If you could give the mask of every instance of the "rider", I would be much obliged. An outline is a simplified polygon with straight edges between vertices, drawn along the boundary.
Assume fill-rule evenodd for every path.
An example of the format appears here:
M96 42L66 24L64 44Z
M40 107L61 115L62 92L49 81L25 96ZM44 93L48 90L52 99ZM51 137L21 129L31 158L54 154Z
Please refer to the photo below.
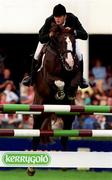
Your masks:
M27 86L32 85L33 83L35 68L36 70L40 68L40 57L42 53L41 52L43 45L49 42L51 37L52 37L52 32L49 32L51 27L52 22L56 23L57 24L62 25L66 28L70 30L71 28L74 29L75 29L74 32L76 39L78 39L87 40L88 36L87 32L85 30L82 26L82 25L76 16L71 13L66 12L66 10L64 6L60 4L59 4L55 6L53 10L53 15L52 15L46 19L45 23L42 27L39 32L39 42L36 50L34 56L32 64L33 64L31 71L31 76L28 76L23 79L22 84L26 85ZM89 85L87 81L83 78L83 57L80 51L77 46L77 42L76 44L76 52L79 60L80 70L82 75L79 86L83 89L83 88L87 88Z

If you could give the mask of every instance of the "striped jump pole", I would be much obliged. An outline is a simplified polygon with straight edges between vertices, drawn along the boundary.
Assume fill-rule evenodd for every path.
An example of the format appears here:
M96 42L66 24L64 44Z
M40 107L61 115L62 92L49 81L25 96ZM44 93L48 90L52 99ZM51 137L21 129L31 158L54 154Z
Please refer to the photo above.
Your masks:
M13 112L13 113L17 111L28 111L45 112L54 112L63 113L61 112L66 113L64 112L69 113L73 112L88 113L92 113L96 112L103 113L112 113L112 106L103 106L95 105L97 106L93 105L84 106L68 105L34 105L18 104L4 104L0 105L0 111L4 113Z
M17 111L14 113L24 115L40 115L41 113L42 112L30 111ZM71 113L67 112L58 112L55 114L60 115L80 115L81 113L82 112L69 112ZM98 112L94 113L83 113L85 115L101 115L108 116L112 116L112 113L101 113Z
M36 130L28 129L0 129L0 137L7 137L5 136L12 137L36 137L47 136L60 137L64 136L73 137L112 137L112 130L52 130L48 131L46 130L42 130L34 129Z

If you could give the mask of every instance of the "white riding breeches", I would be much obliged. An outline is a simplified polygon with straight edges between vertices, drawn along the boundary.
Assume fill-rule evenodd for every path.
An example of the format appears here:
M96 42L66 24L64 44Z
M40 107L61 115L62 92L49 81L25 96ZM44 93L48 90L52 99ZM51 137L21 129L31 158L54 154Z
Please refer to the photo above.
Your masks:
M37 60L38 60L38 57L42 48L43 48L44 44L43 45L40 41L37 45L36 50L34 55L34 59Z
M40 42L39 42L36 49L34 56L34 59L37 60L38 60L38 57L42 48L43 48L44 44L43 44ZM76 53L78 57L78 58L80 62L83 58L83 56L80 50L79 45L76 39Z

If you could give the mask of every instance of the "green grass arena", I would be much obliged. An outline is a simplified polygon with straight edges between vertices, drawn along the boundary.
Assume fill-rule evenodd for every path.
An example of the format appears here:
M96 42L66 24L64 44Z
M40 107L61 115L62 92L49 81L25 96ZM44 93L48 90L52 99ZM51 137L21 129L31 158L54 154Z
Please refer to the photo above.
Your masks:
M55 170L48 169L48 170L39 169L39 171L37 168L35 175L33 176L28 176L26 172L26 169L16 169L14 170L10 170L0 171L0 179L7 180L18 180L22 179L27 180L58 180L56 179L61 180L103 180L107 179L108 180L112 180L112 173L110 172L99 172L89 171L79 170L75 170L73 169L64 171L59 169Z

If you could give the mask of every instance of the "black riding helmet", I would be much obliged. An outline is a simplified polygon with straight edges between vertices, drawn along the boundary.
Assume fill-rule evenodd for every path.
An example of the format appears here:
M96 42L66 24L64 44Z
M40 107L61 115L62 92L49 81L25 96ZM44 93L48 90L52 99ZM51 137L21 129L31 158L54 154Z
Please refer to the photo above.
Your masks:
M57 17L60 16L66 15L66 10L64 6L60 4L59 4L55 6L53 10L53 16Z

